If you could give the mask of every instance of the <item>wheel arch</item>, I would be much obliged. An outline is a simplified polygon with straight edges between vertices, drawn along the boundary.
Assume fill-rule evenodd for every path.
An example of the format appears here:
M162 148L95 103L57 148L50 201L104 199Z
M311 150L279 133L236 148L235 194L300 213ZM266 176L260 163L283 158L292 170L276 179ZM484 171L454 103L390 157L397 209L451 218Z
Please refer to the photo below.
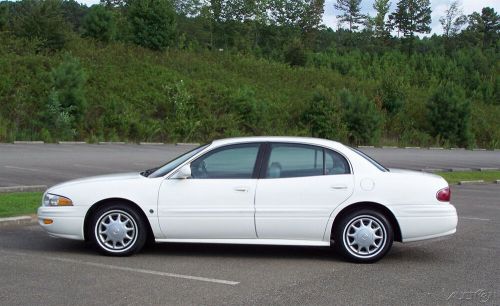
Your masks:
M147 235L148 239L153 239L154 236L151 225L144 211L134 202L130 200L123 198L116 197L114 198L107 198L99 201L93 204L87 212L85 216L83 229L84 233L84 237L85 241L89 241L89 229L91 216L100 208L104 206L120 203L124 204L125 203L129 205L139 213L141 217L144 221L147 226Z
M395 216L391 210L385 206L381 204L375 202L371 202L365 201L367 202L359 202L351 204L342 209L335 217L332 224L330 235L334 237L333 233L336 228L336 226L344 216L354 211L364 209L371 209L383 214L387 218L394 230L394 241L402 242L402 235L400 226Z

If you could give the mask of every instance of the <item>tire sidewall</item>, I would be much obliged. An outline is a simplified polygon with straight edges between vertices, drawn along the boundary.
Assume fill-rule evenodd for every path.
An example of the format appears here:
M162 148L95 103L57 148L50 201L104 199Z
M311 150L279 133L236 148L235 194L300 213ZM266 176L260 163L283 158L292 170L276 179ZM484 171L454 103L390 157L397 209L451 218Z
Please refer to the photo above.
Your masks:
M105 255L118 256L129 256L141 250L147 239L147 227L142 217L135 209L124 203L115 203L98 208L92 216L89 228L89 237L95 248L101 253ZM136 226L135 239L131 246L122 251L111 251L100 244L97 231L97 224L103 216L112 211L118 211L122 211L131 217Z
M341 255L350 261L360 263L373 263L383 258L390 249L392 245L394 237L393 227L384 214L374 210L368 209L356 210L345 215L335 227L334 232L334 247ZM376 255L368 257L360 257L353 254L348 250L349 246L345 245L344 234L347 226L355 219L362 216L368 216L373 217L379 221L385 229L385 243L383 247Z

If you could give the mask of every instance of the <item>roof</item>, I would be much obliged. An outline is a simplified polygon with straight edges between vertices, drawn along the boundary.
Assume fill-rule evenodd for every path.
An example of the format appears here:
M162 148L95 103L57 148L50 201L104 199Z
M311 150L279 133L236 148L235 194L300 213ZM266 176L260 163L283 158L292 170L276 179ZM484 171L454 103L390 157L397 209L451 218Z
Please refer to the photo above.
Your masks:
M212 143L217 146L230 144L252 142L282 142L301 143L308 144L319 145L336 148L344 146L340 143L335 141L325 139L308 137L277 136L254 136L252 137L239 137L229 138L214 140Z

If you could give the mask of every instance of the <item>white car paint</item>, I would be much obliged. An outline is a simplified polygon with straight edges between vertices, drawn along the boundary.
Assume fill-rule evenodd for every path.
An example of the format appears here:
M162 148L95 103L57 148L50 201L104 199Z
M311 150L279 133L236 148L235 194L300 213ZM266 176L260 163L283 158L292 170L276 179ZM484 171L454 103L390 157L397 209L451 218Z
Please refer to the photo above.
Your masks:
M146 217L157 242L191 242L299 245L330 245L332 227L338 214L347 207L362 202L378 203L390 211L397 221L403 242L439 237L455 233L457 224L457 214L454 206L447 202L441 202L436 199L436 191L449 186L444 179L436 175L393 169L389 172L382 172L367 160L340 143L323 139L291 137L250 137L216 140L200 152L162 177L148 178L136 173L101 176L75 180L51 187L46 193L60 195L72 199L74 207L51 207L41 206L38 210L39 224L52 236L81 240L85 239L84 226L89 210L95 205L108 199L122 199L136 204ZM273 142L307 144L331 149L346 157L352 169L350 174L271 179L178 179L174 176L180 168L210 151L228 145L253 142ZM44 224L43 219L53 219L53 224Z

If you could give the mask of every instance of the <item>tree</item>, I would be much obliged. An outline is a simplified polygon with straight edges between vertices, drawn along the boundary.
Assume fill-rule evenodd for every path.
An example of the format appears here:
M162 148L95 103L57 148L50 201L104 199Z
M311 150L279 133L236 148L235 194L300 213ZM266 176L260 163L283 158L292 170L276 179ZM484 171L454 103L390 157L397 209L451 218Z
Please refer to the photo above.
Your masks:
M430 33L431 29L430 25L432 20L431 15L430 0L400 0L397 4L397 9L393 14L393 18L391 18L394 22L398 32L402 33L408 42L408 53L410 56L413 52L414 37L416 33Z
M358 29L360 25L364 24L364 20L366 19L366 16L360 13L361 7L361 0L337 0L337 3L333 6L339 11L344 13L336 16L338 17L340 23L348 23L348 31L352 32Z
M358 144L372 144L377 142L380 136L381 118L380 113L375 104L371 102L363 95L357 94L352 94L348 89L344 89L339 93L339 97L343 110L344 108L344 121L346 122L349 133L349 139L351 143Z
M127 15L131 25L133 37L133 41L138 45L155 50L162 50L172 45L176 32L176 25L175 12L169 0L132 0L128 2Z
M88 12L88 8L85 4L81 4L74 0L65 0L61 2L61 8L62 14L65 20L70 24L71 24L74 31L78 31L82 25L83 19Z
M431 128L430 132L432 136L442 139L448 142L452 145L465 146L470 146L472 142L473 137L470 130L470 125L471 113L470 102L466 97L464 90L459 86L452 83L444 83L439 86L427 102L427 107L429 114L429 121Z
M83 117L86 107L86 101L84 88L86 80L85 73L78 60L70 55L66 55L60 65L51 71L50 78L52 86L47 104L47 119L52 128L52 134L62 138L66 138L74 136L76 130L81 130L81 125L83 122ZM75 130L70 131L71 127Z
M373 20L374 26L374 31L375 37L380 38L386 38L390 36L390 32L386 25L386 21L385 20L390 8L391 3L387 0L376 0L373 5L373 8L376 10L377 14Z
M63 48L67 39L67 32L68 26L63 17L61 9L61 1L57 0L22 0L16 8L16 13L13 19L13 31L17 36L40 40L43 48L54 50L58 50Z
M500 30L500 16L496 13L494 9L489 7L482 8L481 14L475 12L469 15L469 26L467 30L474 33L482 37L483 49L495 44L494 43L499 40Z
M182 16L191 16L191 17L199 15L202 7L203 5L203 0L173 0L173 5L177 13Z
M456 35L467 22L467 17L463 14L458 0L454 0L456 1L451 2L449 6L445 11L445 15L440 18L439 20L443 28L443 35L448 39Z
M329 139L333 139L339 141L346 141L348 132L345 124L342 120L342 108L339 104L324 87L318 86L315 91L306 111L303 115L304 124L309 127L311 136Z
M285 52L285 62L291 65L292 66L305 66L305 65L307 61L307 57L305 51L305 49L300 39L296 38L292 40L292 41L287 48Z
M85 17L83 23L83 35L88 37L92 37L98 40L105 42L112 40L116 32L116 26L114 18L113 13L101 5L93 5L90 9L88 13Z
M126 5L127 1L128 0L100 0L100 4L103 5L108 8L119 7L123 7Z
M306 0L294 0L290 1L284 0L270 0L269 2L270 18L271 22L276 25L284 27L298 27L300 23L306 9L307 5Z
M0 2L0 31L1 31L6 27L8 20L8 7L6 4L5 6L3 2Z

